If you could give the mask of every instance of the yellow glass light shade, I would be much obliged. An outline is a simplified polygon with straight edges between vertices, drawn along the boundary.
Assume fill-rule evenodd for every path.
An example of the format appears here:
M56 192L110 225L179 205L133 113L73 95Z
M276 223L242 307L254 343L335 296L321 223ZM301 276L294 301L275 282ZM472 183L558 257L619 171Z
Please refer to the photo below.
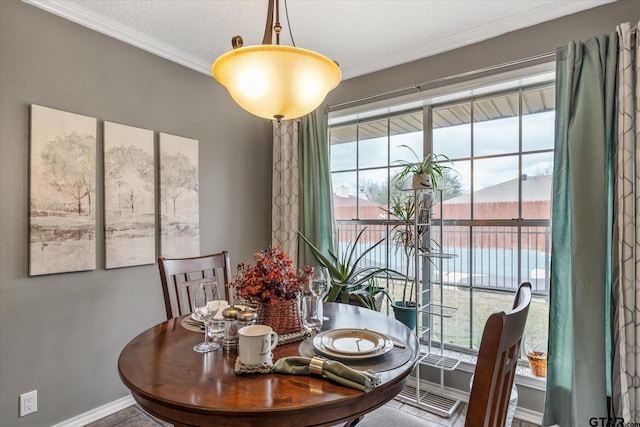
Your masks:
M244 109L257 116L269 119L295 119L313 111L322 103L329 91L336 87L341 80L342 74L337 64L323 55L304 49L288 46L266 44L237 48L222 55L212 64L212 73L216 80L226 88L234 100Z

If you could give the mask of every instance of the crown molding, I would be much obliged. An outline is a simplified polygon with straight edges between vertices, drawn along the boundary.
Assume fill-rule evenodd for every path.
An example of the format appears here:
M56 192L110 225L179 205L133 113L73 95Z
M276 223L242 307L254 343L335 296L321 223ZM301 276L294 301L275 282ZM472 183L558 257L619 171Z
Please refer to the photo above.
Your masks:
M376 58L341 68L344 80L360 76L421 59L499 36L503 34L581 11L580 2L556 0L552 5L541 5L534 9L454 34L441 37L422 44L401 49ZM24 2L146 51L209 76L212 64L133 29L80 7L73 3L68 3L61 0L21 0ZM594 7L617 0L606 0L600 3L593 2Z
M67 3L60 0L21 0L24 2L98 32L114 38L191 69L210 76L211 64L203 61L199 58L157 40L131 28L77 6L72 3Z
M348 79L383 70L379 64L385 64L384 69L415 61L486 40L528 27L583 11L578 2L556 0L552 5L541 5L534 9L484 24L480 26L434 39L429 42L399 50L371 60L364 61L354 65L342 67L343 79ZM595 7L613 2L617 0L607 0L591 7Z

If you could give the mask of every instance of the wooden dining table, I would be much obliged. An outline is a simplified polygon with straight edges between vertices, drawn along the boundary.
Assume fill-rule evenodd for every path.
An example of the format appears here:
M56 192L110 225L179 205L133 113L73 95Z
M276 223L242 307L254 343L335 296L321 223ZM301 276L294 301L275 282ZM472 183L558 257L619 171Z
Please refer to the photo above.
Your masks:
M192 350L193 345L203 340L203 334L188 330L181 325L182 317L172 319L154 326L135 337L122 350L118 363L119 375L139 405L154 416L179 426L328 426L352 423L392 399L401 391L418 358L419 346L416 336L400 322L376 311L341 303L324 303L325 322L321 331L342 328L368 329L385 335L400 345L384 355L365 360L341 360L345 365L360 369L363 362L380 375L381 383L367 393L349 388L317 375L290 375L270 373L248 374L237 374L234 369L237 353L220 350L202 354ZM314 349L308 337L305 341L279 345L273 352L275 360L288 356L296 356Z

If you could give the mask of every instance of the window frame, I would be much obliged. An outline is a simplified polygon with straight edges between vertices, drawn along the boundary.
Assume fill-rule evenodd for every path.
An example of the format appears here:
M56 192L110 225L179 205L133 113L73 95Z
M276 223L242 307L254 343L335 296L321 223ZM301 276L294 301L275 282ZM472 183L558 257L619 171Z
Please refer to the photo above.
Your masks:
M515 227L518 241L517 254L517 283L522 282L522 258L523 244L522 239L523 229L545 227L550 231L550 219L534 218L523 218L523 200L522 187L523 155L553 153L553 148L523 151L523 116L522 112L523 92L555 86L554 75L547 79L496 91L480 90L480 94L460 97L448 96L445 101L435 103L424 101L421 107L416 107L415 103L406 109L396 108L389 108L379 114L364 113L351 120L339 120L329 125L329 139L331 148L331 133L333 128L356 125L356 164L354 169L335 171L338 172L356 172L356 185L359 186L359 173L366 170L381 169L381 167L359 168L359 127L361 123L387 118L386 146L387 150L387 200L391 195L391 172L393 167L390 156L391 145L390 120L394 117L420 111L423 113L423 155L433 152L433 110L450 105L468 102L471 106L470 157L455 158L456 161L470 161L470 217L466 219L435 219L433 223L435 228L451 226L468 228L469 232L468 263L469 274L473 276L474 227ZM478 160L518 155L518 218L486 219L474 219L474 176L473 163ZM509 95L514 93L518 95L518 150L514 152L474 156L474 128L473 105L479 100ZM356 196L356 218L335 219L338 224L355 224L355 228L377 225L384 227L387 233L396 222L389 219L360 219L360 199ZM476 285L472 282L468 285L455 285L469 290L469 310L473 315L473 290L514 293L512 288L505 289ZM473 316L471 315L469 327L469 346L461 346L447 343L447 347L467 353L475 354ZM534 291L534 296L545 298L548 305L549 286L548 263L546 269L547 275L546 292ZM550 258L550 246L545 256Z

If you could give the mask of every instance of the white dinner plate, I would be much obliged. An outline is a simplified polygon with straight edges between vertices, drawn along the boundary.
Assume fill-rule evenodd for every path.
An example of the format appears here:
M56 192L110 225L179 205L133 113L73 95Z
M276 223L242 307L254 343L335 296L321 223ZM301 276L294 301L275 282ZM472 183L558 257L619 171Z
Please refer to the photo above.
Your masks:
M393 348L393 341L384 335L376 332L360 329L337 329L318 333L313 340L313 345L316 350L329 357L336 358L356 360L376 357L385 354Z
M356 354L364 354L377 351L385 345L385 337L372 331L357 329L337 329L328 331L322 335L321 342L325 348L330 350L335 353L351 355Z

